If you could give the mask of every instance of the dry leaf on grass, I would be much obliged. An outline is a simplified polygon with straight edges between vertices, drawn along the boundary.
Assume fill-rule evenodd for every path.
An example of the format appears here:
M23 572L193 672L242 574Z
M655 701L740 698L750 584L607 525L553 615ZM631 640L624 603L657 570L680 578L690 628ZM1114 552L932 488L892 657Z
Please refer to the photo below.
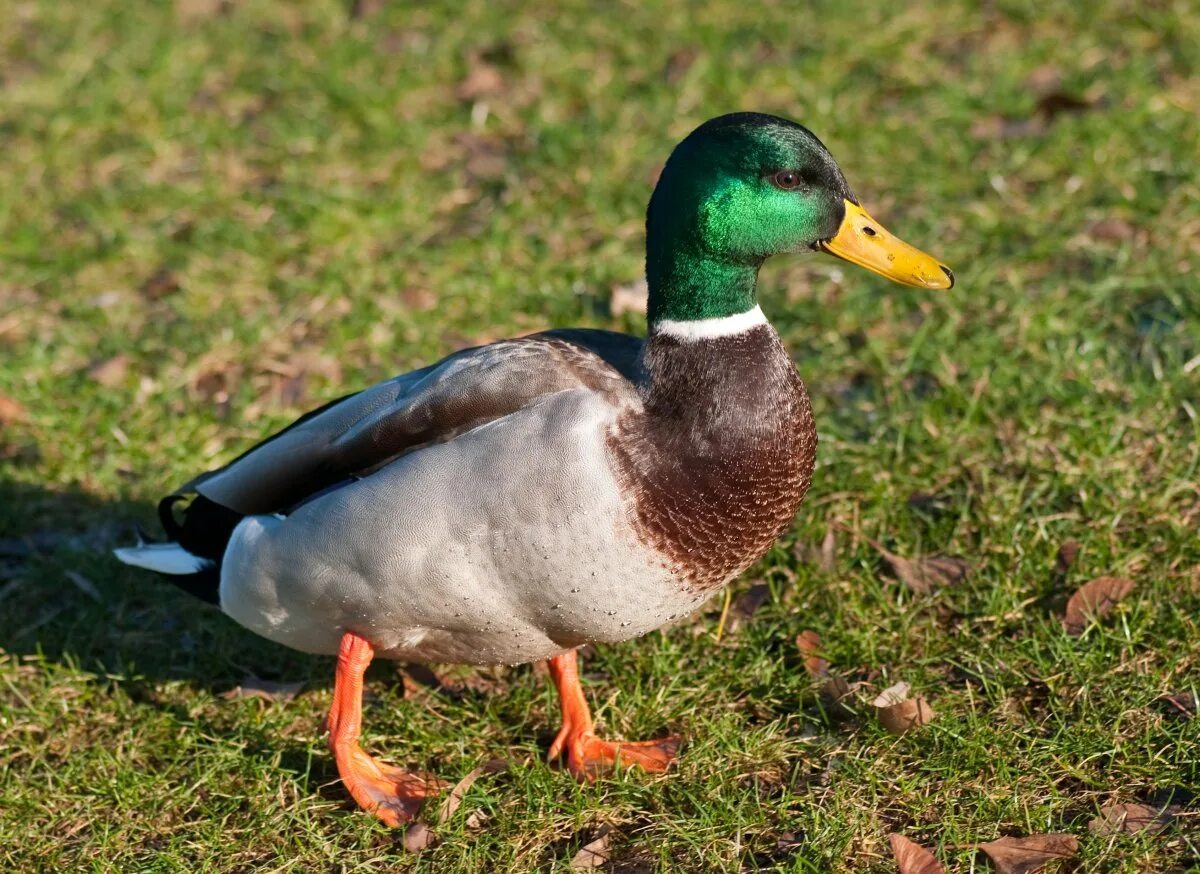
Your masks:
M191 22L214 17L226 12L228 0L176 0L175 6L178 17L187 22Z
M0 395L0 426L5 426L25 419L27 413L25 408L19 403L13 399L4 395Z
M439 836L423 821L419 820L412 823L403 833L402 844L405 850L410 853L419 853L435 844Z
M832 526L826 532L820 546L803 541L798 541L794 544L792 552L796 559L802 563L812 565L825 574L832 573L836 567L836 537Z
M401 669L401 676L405 699L421 699L431 691L440 691L443 687L441 679L434 671L424 664L413 663L404 665Z
M700 57L700 53L696 48L687 47L676 51L669 56L663 70L663 76L667 84L674 86L680 82L695 62Z
M1126 834L1133 834L1145 831L1154 834L1161 832L1174 820L1180 808L1173 805L1161 809L1136 803L1114 803L1103 806L1099 815L1090 821L1089 830L1099 835Z
M476 56L470 59L469 69L466 76L457 86L455 94L458 99L465 102L470 102L503 93L505 86L504 79L499 69L493 65Z
M1074 540L1067 540L1061 544L1057 552L1055 562L1055 574L1060 577L1065 576L1078 557L1080 549L1080 544Z
M753 616L766 600L771 592L768 585L764 583L755 583L735 599L729 612L728 620L725 627L725 631L730 634L736 633Z
M644 278L631 283L618 285L611 287L609 306L611 316L615 318L625 313L631 313L637 315L645 314L647 310L648 292L647 284Z
M944 868L933 855L930 851L911 840L899 834L889 834L889 840L893 855L897 863L900 874L944 874Z
M450 793L439 809L438 818L438 825L445 824L453 815L461 805L463 797L478 778L484 774L491 774L503 771L508 767L508 763L502 759L492 759L473 769L465 776L451 789Z
M130 357L122 353L108 359L95 362L88 368L87 375L95 382L104 387L115 387L124 381L128 372L130 361Z
M1072 595L1067 604L1063 621L1068 634L1077 636L1083 632L1093 618L1098 619L1108 615L1119 601L1128 596L1135 586L1134 582L1127 578L1111 576L1103 576L1093 580L1081 587Z
M508 767L506 761L498 759L492 759L473 769L454 786L445 800L440 805L436 819L438 825L446 824L460 806L467 792L480 776L486 773L495 773ZM411 853L418 853L434 845L439 839L438 835L428 823L423 820L417 820L405 832L402 840L405 850ZM476 830L486 823L488 816L477 810L468 818L467 827Z
M1137 230L1131 223L1119 217L1111 216L1090 223L1084 230L1084 234L1092 239L1110 242L1130 240L1136 236Z
M970 564L962 558L936 555L908 559L891 552L875 541L869 541L888 564L895 575L912 591L918 594L928 594L937 589L955 585L965 579L971 568Z
M589 870L602 867L610 861L609 836L612 830L610 826L604 825L598 830L594 839L580 849L570 861L570 870Z
M821 694L830 701L839 702L851 691L848 683L843 677L830 671L830 663L820 655L821 645L820 637L815 631L805 630L796 637L796 644L804 658L804 666L809 675L816 679L824 679L820 689Z
M173 271L166 267L161 267L143 282L139 290L143 296L152 301L157 301L179 290L181 286L178 276Z
M900 735L910 730L928 724L936 715L923 697L909 698L910 685L905 682L898 682L878 695L873 702L881 725L889 732L895 735Z
M485 810L478 809L471 812L468 816L465 822L466 829L470 831L480 831L490 822L491 817Z
M811 677L818 678L826 676L829 670L829 662L820 656L821 642L819 635L813 630L804 630L796 637L796 644L804 658L804 667Z
M1016 837L1004 837L997 840L977 845L991 860L1000 874L1027 874L1038 871L1049 862L1073 857L1078 852L1078 839L1073 835L1061 833Z
M1197 713L1197 697L1191 692L1186 691L1177 693L1165 694L1158 699L1165 704L1170 713L1183 718L1193 718Z
M386 0L354 0L351 5L350 12L350 17L354 20L360 20L368 18L376 14L384 8Z
M1059 115L1093 110L1102 104L1103 96L1102 90L1094 87L1079 95L1068 92L1059 87L1061 80L1047 75L1040 79L1031 79L1026 84L1037 97L1032 113L1028 117L1018 118L998 114L977 120L971 127L971 135L981 139L1004 139L1042 134Z
M222 698L228 700L237 700L251 698L256 698L268 701L288 702L294 699L304 686L304 681L292 682L274 682L251 676L247 676L240 685L221 694Z

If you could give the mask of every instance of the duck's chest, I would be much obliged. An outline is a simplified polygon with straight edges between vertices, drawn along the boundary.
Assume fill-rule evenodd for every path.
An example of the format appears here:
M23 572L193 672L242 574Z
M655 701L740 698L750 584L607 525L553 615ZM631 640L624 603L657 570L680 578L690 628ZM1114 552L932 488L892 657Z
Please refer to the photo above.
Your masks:
M640 540L655 550L686 588L709 589L722 585L762 555L778 535L788 528L811 482L817 439L809 399L800 378L774 332L767 326L742 336L706 343L648 345L647 362L655 379L644 409L622 422L610 437L610 448L626 498L628 516Z

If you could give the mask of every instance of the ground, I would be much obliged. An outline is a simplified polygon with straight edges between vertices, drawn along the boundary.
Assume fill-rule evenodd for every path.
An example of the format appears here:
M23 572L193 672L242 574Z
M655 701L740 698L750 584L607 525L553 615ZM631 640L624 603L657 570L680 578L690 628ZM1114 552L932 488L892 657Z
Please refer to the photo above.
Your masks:
M303 871L559 871L606 826L611 871L895 871L886 836L902 832L962 870L987 868L971 845L1005 835L1073 832L1081 846L1062 871L1194 871L1199 862L1200 721L1188 712L1200 678L1200 179L1200 14L1189 2L880 4L564 4L553 14L511 3L409 4L195 0L150 4L8 0L0 15L0 649L0 867L6 870ZM350 810L321 736L333 664L260 641L211 609L110 557L163 491L229 458L310 406L470 344L568 323L642 330L642 317L619 306L641 274L645 200L670 146L706 117L741 108L775 112L807 123L832 150L862 201L887 227L953 265L959 281L951 293L915 292L818 255L775 259L762 271L762 306L780 329L812 394L822 440L815 484L791 531L735 588L734 630L716 600L694 621L586 656L586 683L604 733L631 738L678 732L687 742L676 771L579 785L543 760L558 714L545 678L531 666L471 672L437 667L444 688L426 690L387 664L369 674L368 748L456 780L488 758L506 759L508 770L479 777L429 849L415 855L371 817ZM1158 835L1106 836L1086 824L1113 801L1181 805L1175 825ZM1059 618L1074 588L1107 573L1136 586L1108 615L1071 636ZM969 564L965 579L921 595L897 578L875 544L901 556L956 555ZM870 700L901 679L934 708L934 720L899 737L882 729ZM832 705L794 642L807 629L852 694ZM249 675L306 685L291 703L221 698Z

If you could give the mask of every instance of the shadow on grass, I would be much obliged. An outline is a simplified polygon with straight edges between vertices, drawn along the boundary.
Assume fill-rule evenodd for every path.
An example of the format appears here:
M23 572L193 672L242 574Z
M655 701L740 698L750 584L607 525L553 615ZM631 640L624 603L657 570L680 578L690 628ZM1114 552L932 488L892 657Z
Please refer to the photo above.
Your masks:
M155 531L153 507L139 502L105 500L77 490L34 486L0 479L0 648L15 656L33 656L103 675L130 688L170 680L181 680L215 693L230 689L250 673L270 680L332 677L331 660L293 652L247 633L213 607L188 596L157 575L122 565L110 553L114 547L133 542L135 521Z

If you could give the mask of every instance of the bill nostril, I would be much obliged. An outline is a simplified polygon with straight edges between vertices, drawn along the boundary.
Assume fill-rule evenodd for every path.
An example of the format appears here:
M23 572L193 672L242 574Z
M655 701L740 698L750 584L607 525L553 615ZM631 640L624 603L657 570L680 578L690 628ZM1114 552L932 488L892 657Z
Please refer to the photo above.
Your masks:
M876 231L872 227L868 226L864 226L862 230L865 235L873 237L876 236Z

